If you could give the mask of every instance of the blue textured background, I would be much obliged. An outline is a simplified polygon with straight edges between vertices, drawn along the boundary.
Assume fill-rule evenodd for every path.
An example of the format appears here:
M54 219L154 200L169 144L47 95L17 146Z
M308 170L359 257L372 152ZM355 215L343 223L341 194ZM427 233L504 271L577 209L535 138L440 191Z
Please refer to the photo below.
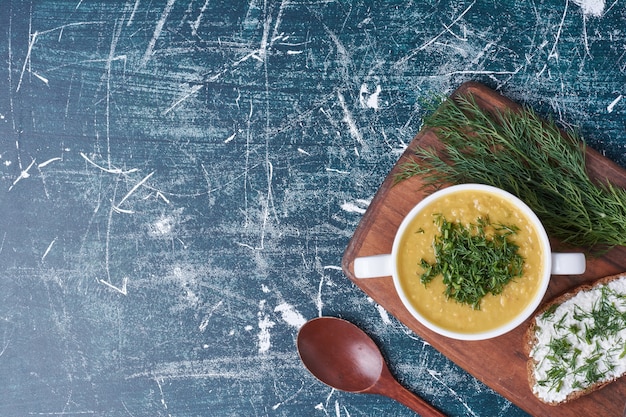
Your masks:
M266 1L232 2L224 0L32 1L1 0L0 9L0 414L5 416L52 415L145 416L408 416L414 413L384 398L340 393L317 382L301 365L294 347L298 328L305 320L322 315L342 316L360 325L375 338L401 382L452 416L521 416L525 413L454 365L369 299L340 272L341 254L377 188L421 125L424 97L449 93L466 80L478 80L582 133L590 145L625 167L626 11L620 0L522 1Z

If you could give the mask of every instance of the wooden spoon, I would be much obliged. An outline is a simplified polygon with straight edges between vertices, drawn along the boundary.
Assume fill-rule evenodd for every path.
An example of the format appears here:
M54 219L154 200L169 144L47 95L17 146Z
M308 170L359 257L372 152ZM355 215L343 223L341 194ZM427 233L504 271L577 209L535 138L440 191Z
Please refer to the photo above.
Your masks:
M317 378L322 382L339 390L355 393L379 394L393 399L401 403L425 417L444 417L446 416L424 400L406 389L392 376L385 362L379 349L370 337L358 327L347 321L331 317L320 317L309 321L300 329L297 339L297 346L300 357L306 368Z

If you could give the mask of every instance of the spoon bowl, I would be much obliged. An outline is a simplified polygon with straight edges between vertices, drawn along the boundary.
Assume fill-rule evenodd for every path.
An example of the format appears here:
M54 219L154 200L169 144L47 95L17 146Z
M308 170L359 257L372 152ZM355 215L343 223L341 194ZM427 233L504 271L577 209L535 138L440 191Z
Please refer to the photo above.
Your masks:
M320 317L309 321L302 326L297 336L297 346L300 357L306 368L320 381L338 390L355 393L364 393L384 395L401 403L424 416L445 417L442 413L424 400L409 391L397 382L390 372L378 347L368 335L355 325L345 320L331 317Z

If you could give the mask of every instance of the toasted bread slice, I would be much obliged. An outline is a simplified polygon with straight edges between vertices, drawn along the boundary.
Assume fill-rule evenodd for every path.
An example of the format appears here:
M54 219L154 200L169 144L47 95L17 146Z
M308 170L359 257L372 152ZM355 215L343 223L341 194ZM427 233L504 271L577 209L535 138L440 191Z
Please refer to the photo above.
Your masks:
M528 357L527 368L529 384L534 395L541 401L551 405L558 405L575 399L595 391L626 374L626 273L601 278L592 284L581 286L556 298L545 305L534 316L526 333L524 345Z

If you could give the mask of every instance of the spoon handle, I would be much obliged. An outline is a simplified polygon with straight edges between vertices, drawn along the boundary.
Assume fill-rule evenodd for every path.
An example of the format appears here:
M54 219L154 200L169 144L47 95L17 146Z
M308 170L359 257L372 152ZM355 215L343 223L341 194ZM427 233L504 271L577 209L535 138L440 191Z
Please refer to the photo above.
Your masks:
M419 414L423 417L445 417L447 416L420 397L410 391L400 384L391 374L385 365L381 377L378 382L371 391L391 398L401 403Z
M402 391L398 391L395 398L398 401L419 414L423 417L447 417L443 413L427 402L414 394L403 387Z

